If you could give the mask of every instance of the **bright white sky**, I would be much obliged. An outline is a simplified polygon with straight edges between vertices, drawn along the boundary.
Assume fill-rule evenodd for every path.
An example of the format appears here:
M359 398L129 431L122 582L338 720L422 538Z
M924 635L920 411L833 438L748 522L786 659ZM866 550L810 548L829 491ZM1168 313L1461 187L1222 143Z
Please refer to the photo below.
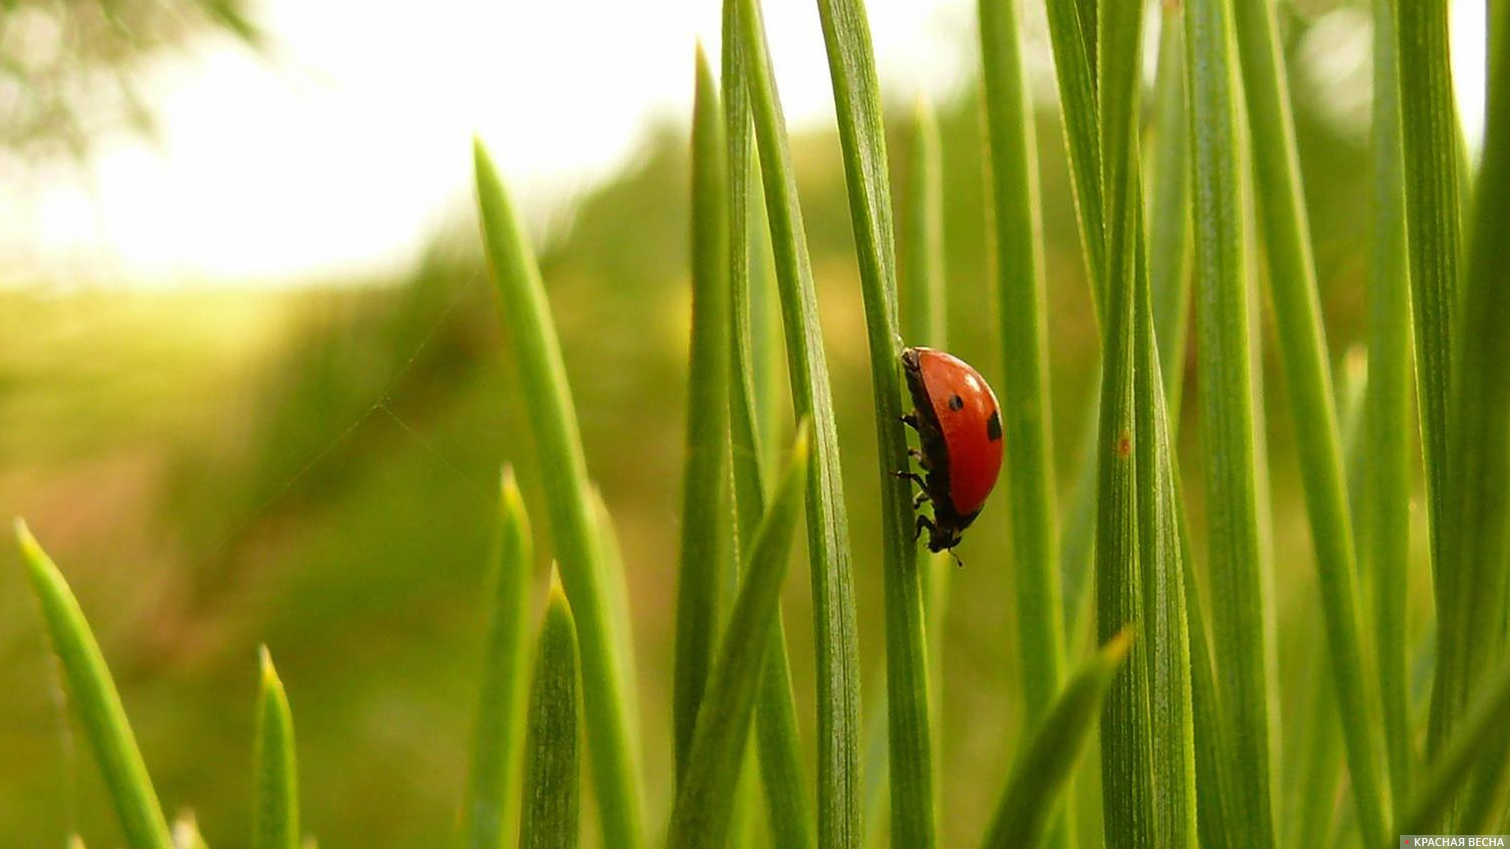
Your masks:
M690 109L694 42L700 37L716 57L719 4L713 0L548 0L432 0L428 3L343 0L263 0L254 17L272 37L271 61L219 40L162 63L146 80L163 132L156 143L126 137L106 144L82 176L67 169L0 174L0 280L96 285L279 284L400 269L471 201L471 136L481 134L527 209L538 218L631 156L650 122L684 119ZM904 101L920 88L938 94L961 82L976 62L967 47L974 17L970 0L871 0L868 4L885 90ZM765 0L769 32L784 103L794 126L832 121L832 102L815 3L810 0ZM1455 2L1457 74L1471 133L1480 120L1483 56L1481 2Z

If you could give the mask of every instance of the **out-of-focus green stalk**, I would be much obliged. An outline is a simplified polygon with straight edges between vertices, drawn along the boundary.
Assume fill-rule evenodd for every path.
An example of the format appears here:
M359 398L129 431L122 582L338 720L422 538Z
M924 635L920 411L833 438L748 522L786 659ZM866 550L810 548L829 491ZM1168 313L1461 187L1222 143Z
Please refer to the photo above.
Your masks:
M260 649L260 681L256 729L253 822L251 846L255 849L297 849L300 843L298 793L294 729L289 703L266 646Z
M930 849L935 843L934 800L928 661L921 582L915 541L911 482L894 474L909 467L900 362L902 348L897 305L895 249L885 132L873 48L863 0L817 0L826 46L858 258L870 358L880 481L888 710L892 845L901 849Z
M598 806L606 843L620 849L638 849L642 844L638 755L631 738L632 716L622 659L616 646L612 601L605 596L599 524L593 515L586 466L559 345L532 247L488 154L479 140L474 148L480 215L487 257L494 276L521 383L528 404L547 497L547 510L562 578L572 600L580 640L585 718Z
M1409 717L1406 603L1408 589L1411 438L1410 285L1408 276L1400 111L1399 58L1394 0L1372 0L1374 24L1372 142L1373 177L1368 264L1368 359L1365 480L1366 548L1374 592L1375 645L1380 678L1387 760L1396 815L1409 796L1414 759Z
M59 570L38 543L22 520L16 519L15 529L28 578L41 608L53 647L61 665L72 705L94 754L120 824L125 843L132 849L172 849L170 833L108 667L76 599Z
M512 830L518 796L518 751L521 746L528 677L527 654L530 576L532 557L527 515L511 467L505 467L502 479L492 607L484 657L471 756L471 768L463 809L464 844L471 849L496 849Z
M763 297L752 279L763 258L751 248L761 242L748 236L760 227L749 224L752 195L753 141L746 64L739 32L738 9L734 2L724 3L722 59L729 188L729 280L731 299L729 406L738 572L745 571L750 545L765 510L764 455L759 423L762 405L774 408L774 397L757 389L757 363L769 336L755 318L757 299ZM778 607L757 698L756 727L759 767L767 801L769 829L775 849L809 849L814 843L783 621Z
M943 222L943 179L937 118L927 97L919 95L908 128L909 154L905 198L901 211L902 229L901 324L907 344L943 349L946 343L948 321Z
M728 213L724 126L716 82L700 44L697 49L692 148L692 335L689 365L684 484L673 681L673 744L676 775L682 776L717 636L722 584L723 545L729 534L727 455L729 451L727 389L728 375Z
M1457 591L1447 608L1452 618L1438 618L1443 638L1436 685L1449 691L1433 704L1444 706L1446 720L1466 707L1505 654L1504 613L1510 539L1510 402L1510 332L1510 286L1505 275L1510 267L1510 160L1505 153L1510 147L1510 37L1500 30L1492 47L1482 165L1474 191L1475 205L1455 342L1448 448L1449 490L1444 500L1442 560L1439 569L1447 589ZM1495 795L1499 775L1486 765L1468 801L1467 813L1480 815ZM1485 753L1503 760L1509 739L1502 733L1486 742ZM1449 829L1479 826L1448 817Z
M1226 755L1241 770L1228 803L1240 831L1227 837L1239 846L1273 847L1272 803L1268 666L1271 651L1265 625L1271 600L1261 558L1248 295L1244 254L1236 94L1236 71L1228 0L1189 0L1185 10L1186 65L1193 182L1194 269L1199 386L1208 522L1208 566L1211 577L1214 658L1229 742Z
M862 776L860 770L860 675L853 578L850 568L848 530L831 391L817 310L816 295L785 127L757 0L729 0L738 6L739 40L744 54L781 302L794 411L812 421L815 461L809 482L807 522L815 633L818 727L817 837L821 849L858 849L861 841Z
M1181 3L1161 3L1162 19L1156 77L1155 127L1148 232L1148 264L1154 328L1171 440L1178 436L1189 316L1191 247L1189 142L1185 104Z
M1458 123L1453 97L1448 38L1447 0L1413 0L1395 3L1403 158L1406 241L1415 333L1415 367L1422 448L1426 471L1427 507L1438 619L1445 624L1457 618L1454 576L1443 564L1448 466L1448 413L1452 366L1452 317L1457 295L1459 270L1461 168ZM1434 758L1465 702L1465 677L1456 629L1443 628L1427 736L1427 753Z
M569 601L553 568L550 593L538 640L527 722L522 806L519 839L520 849L575 849L578 843L580 795L578 660L577 632Z
M1345 488L1341 447L1307 219L1304 207L1288 86L1280 60L1272 0L1245 0L1233 4L1256 180L1262 190L1255 192L1269 271L1267 276L1278 330L1279 348L1286 378L1325 619L1329 653L1361 832L1369 846L1382 842L1390 827L1389 787L1380 781L1377 693L1363 652L1360 630L1352 522Z
M1042 246L1035 140L1019 30L1019 12L1015 0L979 0L978 11L983 73L982 84L988 141L999 336L1003 358L1001 412L1013 571L1016 577L1017 638L1026 727L1035 727L1048 711L1059 689L1063 660L1063 628L1058 566L1056 500L1053 480ZM1074 844L1071 816L1060 813L1047 841L1050 846L1068 847Z

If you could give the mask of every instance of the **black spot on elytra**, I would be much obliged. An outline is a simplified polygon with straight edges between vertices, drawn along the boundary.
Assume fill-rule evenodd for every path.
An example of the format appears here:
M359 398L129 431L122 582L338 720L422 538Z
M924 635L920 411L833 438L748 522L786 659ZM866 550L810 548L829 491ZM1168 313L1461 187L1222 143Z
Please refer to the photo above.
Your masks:
M964 402L961 396L957 394L953 394L948 401L948 406L950 410L958 411L963 408Z
M996 441L1001 439L1002 435L1002 430L999 415L999 411L993 411L987 423L987 435L989 441Z

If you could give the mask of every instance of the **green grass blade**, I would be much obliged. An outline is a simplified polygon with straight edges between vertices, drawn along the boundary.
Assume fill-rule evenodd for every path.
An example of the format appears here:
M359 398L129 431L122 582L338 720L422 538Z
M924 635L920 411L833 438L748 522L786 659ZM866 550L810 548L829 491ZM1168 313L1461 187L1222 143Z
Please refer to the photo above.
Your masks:
M1077 221L1094 303L1098 308L1105 300L1106 247L1101 177L1100 141L1095 69L1096 21L1093 13L1087 21L1081 7L1087 7L1094 13L1094 0L1045 0L1061 106L1061 115L1076 205Z
M502 478L492 604L478 700L469 777L463 809L464 844L471 849L496 849L513 830L516 814L518 751L521 744L528 677L527 656L531 562L531 541L527 515L511 467L505 467Z
M1505 379L1510 347L1505 328L1510 325L1510 286L1506 285L1506 269L1510 264L1510 160L1503 154L1510 141L1510 41L1502 30L1492 52L1484 143L1486 152L1474 191L1476 202L1456 339L1449 443L1449 482L1443 550L1446 557L1439 570L1456 593L1448 609L1451 619L1440 619L1443 637L1437 685L1447 690L1444 705L1466 704L1504 653L1506 634L1497 626L1503 622L1510 535L1510 409L1510 383ZM1481 797L1493 791L1482 787L1475 792ZM1449 818L1448 825L1456 830L1460 823ZM1450 719L1454 710L1448 706L1444 719Z
M1136 88L1142 4L1114 4L1106 8L1099 40L1102 174L1107 230L1105 294L1102 315L1102 372L1097 517L1095 550L1098 639L1106 642L1130 623L1141 630L1143 598L1138 535L1138 494L1133 449L1136 439L1134 402L1134 294L1142 273L1139 178L1135 142ZM1154 792L1148 688L1148 652L1140 646L1130 658L1127 674L1116 676L1107 699L1101 723L1102 803L1105 839L1111 847L1154 847L1159 845L1153 808Z
M738 33L738 10L734 3L724 4L722 58L728 174L730 292L732 320L729 389L730 425L738 572L746 568L750 543L765 511L764 464L759 422L761 405L774 407L770 394L756 391L756 364L762 346L755 341L769 329L754 320L754 298L760 296L752 284L752 270L763 258L753 255L749 223L753 142L746 67ZM778 608L756 708L756 734L759 768L767 802L769 831L774 849L809 849L813 844L812 826L783 619Z
M908 163L905 202L902 206L902 234L901 321L904 337L909 344L944 349L947 341L948 312L945 280L943 175L937 119L928 98L919 95L908 128Z
M1178 437L1188 328L1191 250L1189 141L1185 104L1181 4L1163 2L1156 81L1155 127L1148 231L1149 235L1148 262L1153 321L1171 441Z
M724 463L728 448L726 387L728 379L727 182L723 120L716 83L702 48L698 46L692 153L692 335L689 372L680 567L678 577L673 704L673 736L676 776L683 774L717 634L722 579L720 550L727 533L728 480Z
M558 574L553 569L550 593L538 638L527 720L522 808L519 837L520 849L574 849L578 845L581 759L580 748L578 630Z
M861 841L860 678L854 592L836 427L814 286L785 127L757 0L726 0L737 4L740 42L746 65L785 333L793 407L798 416L811 417L814 439L814 471L808 482L807 524L814 616L818 722L818 845L824 849L857 849Z
M1144 643L1149 659L1149 713L1151 724L1153 808L1160 847L1197 846L1197 812L1191 664L1184 581L1183 519L1177 494L1172 441L1156 340L1151 285L1138 286L1135 351L1135 477L1137 484L1139 563L1144 599Z
M265 646L260 650L260 676L255 754L254 811L251 846L255 849L296 849L300 845L297 777L294 726L288 700L269 653Z
M1053 478L1043 262L1036 143L1022 51L1018 4L1012 0L979 0L978 9L983 71L982 82L989 157L999 338L1002 345L1001 401L1004 457L1013 571L1016 577L1017 641L1021 669L1025 725L1034 728L1048 711L1059 689L1063 662L1063 618L1057 544L1056 496ZM1062 813L1050 836L1049 846L1073 846L1072 817Z
M1213 653L1223 691L1222 705L1231 734L1228 756L1240 765L1241 775L1228 802L1242 830L1228 837L1246 846L1274 846L1271 794L1270 707L1272 701L1266 674L1270 652L1265 631L1270 601L1261 558L1248 298L1245 267L1235 91L1236 72L1228 0L1190 0L1185 9L1186 65L1193 180L1194 266L1200 410L1208 513L1208 560L1212 592Z
M1372 144L1374 170L1368 267L1368 370L1365 425L1367 463L1363 464L1366 486L1364 501L1366 540L1359 542L1373 581L1373 617L1391 795L1397 811L1409 797L1410 777L1415 760L1409 720L1406 597L1408 590L1411 439L1410 288L1406 263L1404 198L1400 121L1399 61L1394 0L1372 0L1374 26Z
M1510 663L1503 663L1484 684L1450 739L1444 744L1438 757L1431 761L1424 777L1417 782L1412 800L1400 829L1401 834L1426 834L1441 833L1458 794L1468 786L1476 771L1482 769L1501 774L1510 765L1491 744L1503 733L1506 715L1510 713Z
M587 739L592 751L591 764L606 843L624 849L642 846L640 791L626 679L616 645L611 604L602 585L603 567L579 432L557 338L533 250L507 196L495 167L479 140L475 146L478 200L485 248L499 292L503 315L534 431L547 499L547 513L563 580L572 599L579 631Z
M800 514L804 488L810 472L808 427L805 423L799 429L795 450L752 545L750 561L721 643L700 713L687 771L677 793L668 830L667 849L699 849L722 846L726 838L739 774L761 677L761 669L769 647L791 543Z
M1447 420L1452 369L1452 313L1456 300L1460 243L1460 152L1457 117L1453 99L1448 40L1447 0L1417 0L1395 4L1398 57L1407 251L1415 333L1415 367L1423 459L1426 467L1427 510L1439 622L1453 618L1451 576L1442 569L1447 473ZM1427 738L1428 753L1433 753L1444 740L1462 706L1462 689L1456 685L1460 655L1452 628L1440 633L1440 651Z
M1281 63L1272 0L1247 0L1233 4L1256 180L1263 190L1255 193L1268 264L1268 277L1282 362L1286 378L1325 619L1334 688L1337 695L1360 830L1369 846L1379 844L1388 832L1391 807L1379 757L1377 695L1362 652L1351 513L1346 492L1341 447L1308 224L1303 199L1288 86Z
M910 467L905 426L900 361L902 346L898 317L894 238L885 137L873 48L863 0L817 0L828 55L853 228L855 235L871 365L881 497L882 536L891 803L890 829L893 847L927 849L935 845L934 796L927 642L910 481L894 474Z
M59 570L45 553L22 520L17 519L15 528L28 579L41 607L51 641L60 662L74 710L90 744L116 812L126 844L131 849L172 849L169 830L107 665L77 601Z
M1037 846L1057 799L1066 785L1094 728L1106 691L1121 667L1133 639L1131 628L1122 631L1086 661L1070 679L1062 692L1028 739L1028 744L1018 758L998 805L988 834L982 845L986 849L1013 849Z

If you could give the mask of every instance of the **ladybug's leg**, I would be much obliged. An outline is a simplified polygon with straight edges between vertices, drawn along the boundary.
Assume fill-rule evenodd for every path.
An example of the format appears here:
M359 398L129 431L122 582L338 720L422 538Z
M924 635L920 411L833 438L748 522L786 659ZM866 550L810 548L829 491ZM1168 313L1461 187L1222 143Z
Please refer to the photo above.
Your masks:
M927 485L922 477L918 474L909 470L899 470L892 472L896 477L913 481L915 483L926 491Z
M921 536L924 530L928 530L930 534L936 530L933 521L926 516L919 515L916 520L913 541L916 542Z
M919 430L919 421L915 413L908 413L900 417L900 420L906 425L915 430Z
M931 495L925 490L918 493L913 502L913 509L916 510L922 506L925 503L931 500Z

